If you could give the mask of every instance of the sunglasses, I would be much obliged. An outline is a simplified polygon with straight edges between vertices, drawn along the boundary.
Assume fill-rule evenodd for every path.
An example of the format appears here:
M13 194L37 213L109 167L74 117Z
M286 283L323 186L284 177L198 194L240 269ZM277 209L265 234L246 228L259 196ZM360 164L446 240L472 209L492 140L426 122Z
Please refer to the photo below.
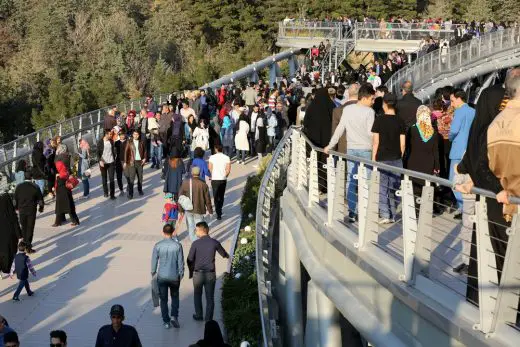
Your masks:
M51 342L50 347L62 347L65 345L62 343L54 344L52 343Z

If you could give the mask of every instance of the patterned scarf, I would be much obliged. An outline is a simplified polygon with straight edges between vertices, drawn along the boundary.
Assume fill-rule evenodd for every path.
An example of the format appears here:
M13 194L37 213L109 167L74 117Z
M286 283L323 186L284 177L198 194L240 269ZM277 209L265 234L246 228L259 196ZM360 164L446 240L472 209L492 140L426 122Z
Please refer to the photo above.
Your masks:
M432 125L431 118L431 111L429 107L423 105L418 108L417 113L417 121L416 125L420 135L423 142L428 142L432 137L434 133L434 129Z

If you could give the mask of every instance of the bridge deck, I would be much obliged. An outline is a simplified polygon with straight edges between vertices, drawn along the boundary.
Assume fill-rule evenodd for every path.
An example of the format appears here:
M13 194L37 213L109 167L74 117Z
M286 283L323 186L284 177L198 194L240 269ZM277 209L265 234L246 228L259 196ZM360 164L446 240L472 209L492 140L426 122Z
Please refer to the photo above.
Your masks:
M23 346L41 346L48 343L50 330L62 329L67 332L70 346L93 346L100 326L109 323L109 311L112 304L121 304L125 307L126 323L136 326L144 346L188 345L203 337L204 323L193 321L193 292L192 281L186 275L181 283L180 296L180 329L164 330L159 308L152 308L150 285L150 259L153 245L162 238L162 224L160 219L163 205L162 183L159 172L146 168L144 178L144 196L129 201L125 196L114 201L106 200L103 196L99 172L95 169L91 184L91 198L87 200L76 200L76 208L82 224L74 229L67 225L57 228L50 227L54 221L54 203L47 205L44 213L38 216L34 246L39 251L31 256L38 276L31 279L31 286L37 295L29 297L22 291L21 302L11 301L17 281L8 279L0 281L0 312L19 334ZM223 221L213 219L210 224L210 233L224 244L225 249L229 250L240 215L240 201L247 176L253 171L250 165L233 165L227 189ZM227 270L227 261L217 255L217 278L215 318L223 328L220 301L222 273ZM189 250L190 243L184 221L179 236L183 245L185 258ZM79 197L81 188L76 188L75 198Z

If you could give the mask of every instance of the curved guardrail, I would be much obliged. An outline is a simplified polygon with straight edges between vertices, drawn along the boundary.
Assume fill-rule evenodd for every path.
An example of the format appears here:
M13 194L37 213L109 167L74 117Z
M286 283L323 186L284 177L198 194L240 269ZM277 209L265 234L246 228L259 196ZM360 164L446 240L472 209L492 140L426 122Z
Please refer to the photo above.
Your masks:
M262 179L261 185L258 194L256 217L256 263L258 287L261 320L262 324L262 330L263 346L267 347L282 346L282 342L278 333L276 318L272 309L273 304L272 285L276 273L272 273L271 261L271 249L273 242L272 228L275 221L272 217L279 203L278 199L285 188L287 183L287 171L291 160L290 156L291 142L290 138L291 129L284 136L278 145L268 166Z
M24 158L30 160L30 156L35 143L59 135L66 141L72 136L81 137L83 133L89 133L95 130L92 134L96 139L99 134L99 129L103 122L104 117L113 106L117 106L120 111L127 113L129 110L142 108L145 98L140 98L122 102L70 118L50 126L43 128L5 144L1 145L0 150L0 171L10 176L10 171L14 169L16 161ZM154 98L159 104L167 100L167 94L154 95ZM74 141L73 145L70 141L66 143L77 151L78 142Z
M382 282L395 281L387 288L405 303L412 303L409 308L424 319L433 318L432 325L438 324L450 337L453 333L452 329L444 329L444 321L465 332L452 336L462 342L479 341L476 345L506 346L518 343L520 336L515 326L520 283L517 264L520 260L517 250L520 245L520 215L515 215L510 226L502 225L508 235L506 254L495 253L488 225L486 199L495 199L495 193L478 188L471 190L478 197L472 219L476 226L477 239L475 244L478 256L476 286L472 289L478 292L478 307L466 302L466 280L451 272L451 265L444 259L451 256L458 244L475 242L457 236L460 230L460 222L452 219L451 214L433 214L434 206L443 206L433 200L434 185L450 188L454 185L448 180L332 151L326 156L322 149L313 145L302 132L292 127L285 135L277 148L262 180L257 205L257 255L256 262L264 346L279 346L283 343L278 331L276 313L278 304L272 284L277 282L277 273L273 243L280 197L286 187L305 198L302 204L323 217L320 232L335 232L352 252L345 254L356 264L362 259L371 265L364 270L375 278L387 278ZM379 194L384 172L399 176L400 187L396 194L402 202L397 221L389 225L379 225ZM345 185L349 186L348 179L356 181L356 196L359 222L344 224L347 217ZM367 341L378 341L377 331L363 330L361 322L351 321L355 328L357 322ZM412 180L425 180L421 193L414 193ZM358 174L351 176L347 173L347 161L359 167ZM324 197L319 192L321 181L326 176L327 193ZM499 257L504 260L503 267L494 262ZM520 204L520 198L512 198L511 203ZM376 248L380 257L372 254ZM501 282L497 278L497 272L501 273ZM386 273L382 269L391 269L391 273Z
M479 73L479 62L492 62L503 55L507 58L511 54L515 53L520 47L520 27L516 27L487 34L451 47L445 52L440 49L424 55L395 73L386 84L389 89L395 93L399 93L403 83L410 80L414 85L415 90L419 91L435 83L452 83L446 76L459 74L461 75L456 82L473 78L475 76L489 72L489 69L481 69L482 73ZM469 70L469 75L463 73ZM496 68L501 67L497 63ZM424 95L423 99L428 96Z

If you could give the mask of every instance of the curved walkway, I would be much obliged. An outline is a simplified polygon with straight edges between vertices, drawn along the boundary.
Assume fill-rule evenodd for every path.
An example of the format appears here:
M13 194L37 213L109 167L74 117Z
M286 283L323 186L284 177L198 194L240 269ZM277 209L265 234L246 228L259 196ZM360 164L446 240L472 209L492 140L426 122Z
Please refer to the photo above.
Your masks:
M82 188L75 189L76 206L81 222L80 227L72 228L68 225L57 228L50 227L54 221L54 203L47 205L44 213L38 216L34 244L37 252L31 256L38 277L31 277L31 286L37 295L29 298L23 291L20 303L11 300L17 281L8 279L0 281L0 312L20 335L22 346L40 346L48 344L50 330L61 329L66 331L70 346L93 347L99 327L110 322L109 311L112 304L121 304L125 307L126 323L137 327L143 346L187 346L203 337L204 323L193 321L193 287L187 271L180 288L180 329L164 330L159 308L154 309L151 301L150 276L150 259L153 245L162 238L161 212L164 203L159 170L151 170L148 165L145 170L143 188L145 195L141 197L136 194L133 200L121 197L114 201L106 200L103 196L99 171L95 170L91 179L91 199L78 201ZM253 172L252 163L245 166L234 164L229 178L222 222L212 218L210 225L210 234L219 240L228 252L240 217L240 201L247 176ZM220 300L222 273L227 270L227 261L217 254L217 279L215 318L223 328ZM190 243L184 221L179 236L183 245L185 258L189 250Z

